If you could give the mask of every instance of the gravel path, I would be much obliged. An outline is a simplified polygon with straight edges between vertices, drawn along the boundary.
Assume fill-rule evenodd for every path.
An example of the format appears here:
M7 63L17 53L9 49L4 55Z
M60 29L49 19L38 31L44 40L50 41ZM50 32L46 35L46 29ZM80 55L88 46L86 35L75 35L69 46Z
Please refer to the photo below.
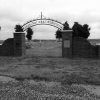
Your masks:
M55 82L48 82L50 83L42 82L37 82L30 80L32 81L26 80L22 82L16 81L17 82L12 81L6 82L0 82L0 100L28 100L55 100L53 99L62 100L66 100L64 99L69 100L100 100L100 96L98 96L92 93L84 88L80 86L74 86L76 85L68 86L70 85L62 86L59 84Z

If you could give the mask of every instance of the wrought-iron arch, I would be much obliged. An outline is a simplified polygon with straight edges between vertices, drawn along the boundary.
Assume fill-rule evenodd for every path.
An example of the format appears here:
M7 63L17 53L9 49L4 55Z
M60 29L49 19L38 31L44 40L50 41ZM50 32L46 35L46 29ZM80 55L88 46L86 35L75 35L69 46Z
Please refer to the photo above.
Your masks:
M24 31L28 29L26 28L32 27L38 25L49 25L57 28L61 30L63 29L63 24L60 22L59 21L48 18L43 18L42 14L41 17L41 18L34 19L29 21L22 25L22 27Z

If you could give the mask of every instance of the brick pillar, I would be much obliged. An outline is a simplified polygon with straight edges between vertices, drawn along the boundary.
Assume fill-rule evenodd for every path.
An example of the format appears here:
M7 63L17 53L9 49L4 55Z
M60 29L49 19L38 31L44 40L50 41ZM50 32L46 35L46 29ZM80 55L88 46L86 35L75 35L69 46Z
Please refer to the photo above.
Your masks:
M65 30L61 31L62 33L62 57L65 57L72 58L72 30Z
M25 55L25 33L21 32L17 32L15 33L14 34L14 56L21 56Z
M100 60L100 45L97 45L98 49L97 47L98 51L97 49L98 55L97 56Z

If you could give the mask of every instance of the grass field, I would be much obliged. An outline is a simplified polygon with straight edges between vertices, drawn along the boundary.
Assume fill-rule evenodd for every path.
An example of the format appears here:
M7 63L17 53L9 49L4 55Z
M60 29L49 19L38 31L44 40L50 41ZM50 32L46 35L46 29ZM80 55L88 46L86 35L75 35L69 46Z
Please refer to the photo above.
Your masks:
M61 43L62 42L52 41L45 41L43 42L32 42L31 44L31 48L26 50L26 55L22 57L0 57L0 81L1 79L0 88L0 97L5 98L9 98L8 100L18 100L38 100L45 98L44 100L52 100L56 99L57 100L61 100L61 96L63 98L62 100L72 100L100 100L100 60L98 59L92 59L76 58L72 59L62 58ZM37 96L39 99L36 99ZM4 91L5 95L3 93ZM2 99L5 100L7 99Z

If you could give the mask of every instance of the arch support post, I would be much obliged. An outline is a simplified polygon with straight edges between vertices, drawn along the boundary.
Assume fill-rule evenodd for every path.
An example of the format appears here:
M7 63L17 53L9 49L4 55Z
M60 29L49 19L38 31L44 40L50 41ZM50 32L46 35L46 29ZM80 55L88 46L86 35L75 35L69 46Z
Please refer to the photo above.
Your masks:
M14 56L21 56L25 55L25 33L23 32L15 32L14 35Z
M62 36L62 57L72 58L73 57L72 52L72 30L63 30L62 32L61 30Z

